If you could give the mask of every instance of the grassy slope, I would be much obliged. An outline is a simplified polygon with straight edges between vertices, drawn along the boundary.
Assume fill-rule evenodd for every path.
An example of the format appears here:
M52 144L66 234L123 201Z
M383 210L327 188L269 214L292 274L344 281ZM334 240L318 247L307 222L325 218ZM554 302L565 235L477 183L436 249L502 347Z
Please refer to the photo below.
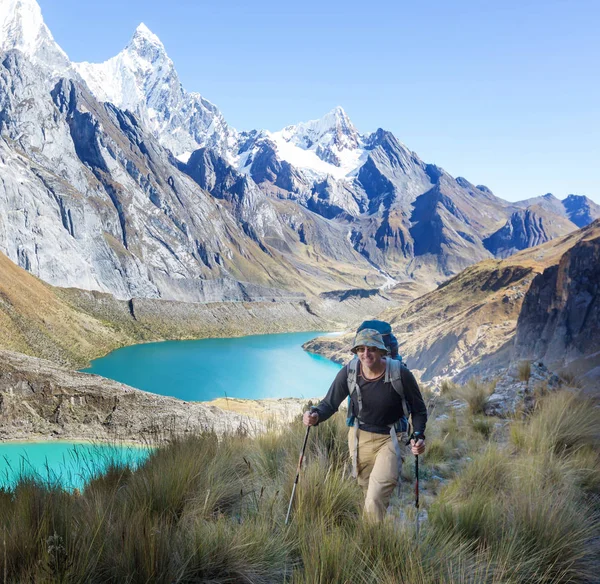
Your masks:
M394 500L388 522L374 526L361 522L362 495L347 468L346 428L341 415L311 431L305 466L298 485L291 525L283 525L299 451L305 431L298 421L282 432L272 431L252 440L238 434L219 439L209 433L177 440L159 449L139 471L115 468L94 480L82 493L71 494L24 479L12 494L0 491L0 527L6 536L5 552L0 555L0 571L11 581L107 582L151 582L358 583L410 584L447 583L497 584L504 583L592 583L600 566L596 546L600 524L593 510L600 488L600 462L598 456L598 407L567 392L547 397L530 420L511 424L512 444L499 449L491 440L497 437L493 419L488 433L467 408L456 408L442 396L433 407L429 451L421 463L422 505L429 513L429 520L422 518L420 543L415 541L412 490L412 456L405 465L408 481ZM474 459L465 467L467 455Z
M57 296L53 289L14 264L4 255L0 253L0 347L45 358L61 363L77 364L131 341L129 334L73 308L64 300Z

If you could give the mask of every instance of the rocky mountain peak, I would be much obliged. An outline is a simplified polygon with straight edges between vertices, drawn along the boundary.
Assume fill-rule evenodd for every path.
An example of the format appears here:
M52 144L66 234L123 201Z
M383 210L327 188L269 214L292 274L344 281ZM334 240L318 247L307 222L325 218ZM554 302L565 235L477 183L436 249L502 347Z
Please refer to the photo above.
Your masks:
M343 108L341 106L337 106L320 119L322 125L327 126L344 136L354 136L358 135L358 132Z
M229 127L218 109L198 93L189 93L183 88L174 65L158 36L151 31L145 24L141 23L136 29L129 43L119 54L103 63L79 63L73 65L86 82L95 97L101 101L110 102L121 108L134 111L155 134L163 146L167 147L181 160L186 161L194 150L208 145L224 155L236 140L237 133Z
M0 5L0 50L7 51L15 49L20 51L33 61L50 68L53 76L63 74L70 66L70 62L67 56L54 39L43 19L40 7L35 0L1 0Z
M39 39L44 33L51 35L44 23L39 5L33 0L4 0L0 5L0 16L1 46L3 50L17 49L29 56L34 52Z
M600 206L589 199L588 197L581 195L569 194L562 202L569 219L579 227L582 227L589 224L600 216Z
M358 147L360 142L360 135L342 107L337 106L319 119L301 123L284 128L281 133L284 139L304 149L318 149L319 145L323 149L334 147L339 150L346 149L354 149Z
M119 54L105 62L97 64L84 62L73 65L85 80L97 99L110 102L124 109L135 111L152 97L152 93L167 86L174 86L175 90L181 90L178 78L173 63L168 56L160 39L142 23L137 28L129 43Z
M130 44L137 43L149 43L154 45L159 46L164 49L164 46L157 35L155 35L143 22L138 25L135 31Z
M159 37L152 32L144 23L140 23L136 29L129 43L123 51L123 53L129 54L134 61L134 66L138 69L143 69L147 72L154 65L163 60L169 69L174 69L173 63L168 56L165 48Z

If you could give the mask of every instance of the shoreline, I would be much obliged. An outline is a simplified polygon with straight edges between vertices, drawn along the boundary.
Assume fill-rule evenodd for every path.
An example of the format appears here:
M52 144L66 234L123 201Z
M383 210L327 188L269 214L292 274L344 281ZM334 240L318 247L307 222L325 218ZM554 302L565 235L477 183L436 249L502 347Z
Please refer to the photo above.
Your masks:
M70 444L74 446L110 446L131 448L144 449L156 448L156 446L144 445L134 441L129 441L123 440L118 444L100 439L69 439L48 437L47 439L16 439L0 440L0 446L7 445L17 445L21 444L29 446L36 444L47 444L51 443L56 444Z

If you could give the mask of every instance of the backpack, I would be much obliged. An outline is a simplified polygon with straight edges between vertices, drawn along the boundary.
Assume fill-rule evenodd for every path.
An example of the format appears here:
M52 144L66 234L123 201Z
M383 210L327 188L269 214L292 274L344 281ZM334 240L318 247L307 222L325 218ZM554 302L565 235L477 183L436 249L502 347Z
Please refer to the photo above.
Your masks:
M378 331L382 336L384 343L390 352L387 360L386 367L385 382L391 382L394 389L401 398L404 410L408 415L409 411L406 403L404 393L401 377L402 369L406 365L402 362L402 358L398 353L398 342L392 331L391 325L385 321L375 320L369 320L362 323L357 329L357 333L364 329L373 329ZM347 381L349 390L348 403L348 416L346 422L347 426L354 426L357 417L353 412L351 396L355 391L359 391L357 395L360 409L362 400L357 380L358 362L358 358L354 357L348 365L348 374ZM398 431L407 431L408 427L408 420L403 416L396 424Z

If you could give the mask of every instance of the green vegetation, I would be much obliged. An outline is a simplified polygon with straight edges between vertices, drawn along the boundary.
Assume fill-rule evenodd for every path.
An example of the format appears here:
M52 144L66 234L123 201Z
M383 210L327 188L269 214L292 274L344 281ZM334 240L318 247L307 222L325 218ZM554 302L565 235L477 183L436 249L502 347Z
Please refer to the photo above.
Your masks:
M467 545L487 554L492 565L497 566L504 582L595 582L600 560L597 550L600 522L597 507L597 498L600 493L600 408L591 400L566 391L549 395L541 401L529 420L511 423L510 438L517 449L514 453L492 444L445 489L430 509L431 530L459 538Z
M381 526L361 522L362 492L348 474L345 419L340 415L311 431L305 466L301 475L290 526L283 524L305 428L297 421L285 430L272 429L254 439L240 433L219 437L211 432L171 440L156 449L144 465L135 471L115 465L93 479L81 492L70 493L32 478L23 478L13 491L0 491L0 574L6 582L77 582L346 583L471 584L593 582L600 566L596 545L600 532L596 498L600 495L599 408L581 397L567 392L547 395L527 421L514 421L505 432L498 420L484 418L451 405L445 396L430 399L431 422L422 473L422 503L430 518L421 517L421 540L416 542L412 483L406 482L394 498L390 516ZM409 456L404 468L408 479L412 476L413 458ZM510 434L510 442L496 443Z

